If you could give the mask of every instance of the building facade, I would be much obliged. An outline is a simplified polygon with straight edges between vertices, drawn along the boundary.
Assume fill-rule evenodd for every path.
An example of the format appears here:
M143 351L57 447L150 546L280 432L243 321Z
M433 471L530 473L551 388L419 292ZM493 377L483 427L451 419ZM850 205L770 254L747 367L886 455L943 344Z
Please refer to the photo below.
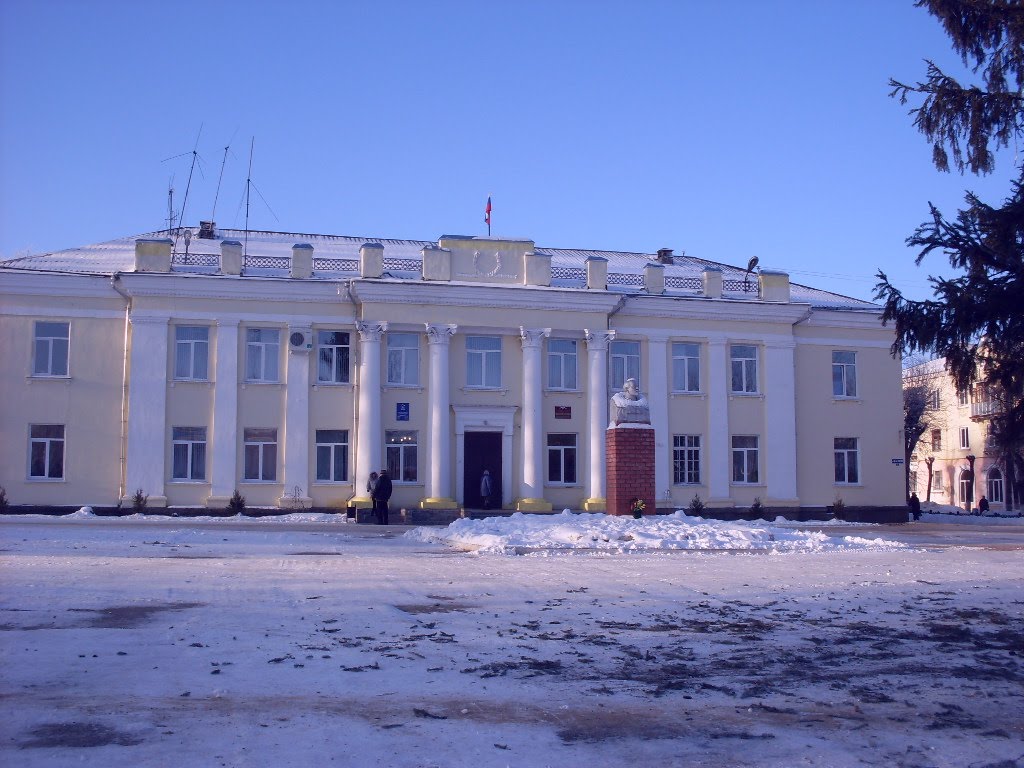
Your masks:
M955 506L965 511L974 511L983 495L988 499L991 511L1004 511L1006 507L1006 470L996 452L989 432L990 418L999 406L985 385L979 384L967 392L957 390L950 375L946 372L944 359L936 359L906 368L903 375L904 389L917 388L925 399L924 421L927 425L911 457L909 487L923 501Z
M608 399L631 376L648 396L654 428L658 507L682 508L696 495L712 508L749 507L757 498L769 509L823 508L841 500L847 507L902 508L900 365L888 354L893 337L875 305L790 283L787 274L766 270L756 273L663 251L653 254L544 249L527 240L446 236L430 242L220 230L206 224L0 263L0 340L3 349L0 482L13 505L114 506L142 490L151 506L222 508L237 489L251 506L338 508L366 505L368 474L387 466L395 484L392 506L446 509L481 506L479 477L488 468L505 510L604 509Z

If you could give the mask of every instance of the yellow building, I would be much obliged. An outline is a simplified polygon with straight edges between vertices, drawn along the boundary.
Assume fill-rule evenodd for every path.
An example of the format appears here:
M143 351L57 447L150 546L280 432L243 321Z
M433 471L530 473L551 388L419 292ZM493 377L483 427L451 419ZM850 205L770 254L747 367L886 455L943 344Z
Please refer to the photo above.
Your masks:
M369 473L387 466L395 483L392 507L449 509L481 506L480 477L487 468L495 482L495 506L521 510L604 509L608 397L632 376L649 399L655 434L658 507L681 508L697 495L711 508L747 508L757 499L772 511L820 510L837 502L882 520L903 514L901 365L888 354L894 333L881 326L878 306L799 285L777 270L754 272L680 255L544 249L527 240L447 236L431 242L226 230L199 226L0 262L1 483L13 505L113 506L141 490L153 506L222 508L237 488L251 506L338 508L364 503Z

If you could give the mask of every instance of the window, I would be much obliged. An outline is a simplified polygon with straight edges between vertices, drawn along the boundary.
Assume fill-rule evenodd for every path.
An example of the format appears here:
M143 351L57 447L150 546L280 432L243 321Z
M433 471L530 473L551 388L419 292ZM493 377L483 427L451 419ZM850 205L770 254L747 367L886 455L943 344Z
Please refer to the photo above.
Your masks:
M757 347L752 345L731 345L731 391L735 393L758 393L757 376Z
M417 447L418 437L416 431L408 431L397 430L385 432L386 452L386 465L393 482L412 483L417 482Z
M621 391L626 380L630 378L636 379L638 387L640 383L640 343L636 341L612 341L610 345L610 387L613 392Z
M572 390L577 390L577 344L576 340L560 339L549 339L548 344L548 385L549 389Z
M674 435L673 440L673 484L700 484L701 480L700 469L700 435Z
M321 482L348 482L348 430L316 430L316 481Z
M492 337L468 336L466 340L467 360L467 386L485 388L499 388L501 384L501 337Z
M933 452L937 452L942 450L942 435L941 430L936 429L931 431L931 447Z
M916 470L911 470L909 473L909 486L912 493L917 491L918 487L918 474Z
M933 490L941 492L944 486L943 481L943 475L941 471L935 470L932 474L932 486Z
M244 479L250 481L259 481L272 482L276 480L277 458L277 428L244 428Z
M858 438L836 437L834 441L835 484L855 484L859 482Z
M693 343L672 343L672 360L673 392L696 392L700 391L699 363L700 345Z
M179 380L193 380L204 381L208 379L209 328L204 326L175 326L175 366L174 379Z
M548 465L548 482L552 484L570 485L577 483L577 434L548 434L547 439Z
M387 383L392 385L409 386L417 386L419 382L418 372L419 362L419 338L417 334L411 333L387 333Z
M1000 468L994 467L987 472L987 497L990 503L1002 503L1004 500L1003 491L1004 493L1003 478Z
M966 390L957 392L958 402L959 406L965 406L969 404L969 392Z
M959 430L959 447L962 449L970 449L969 427L961 427Z
M754 484L758 482L758 436L732 436L732 461L733 465L732 482L737 483Z
M69 322L50 322L40 321L35 323L35 337L33 375L38 376L68 376L69 339Z
M933 389L928 394L928 408L935 410L940 409L940 393L938 389Z
M176 480L183 480L202 481L206 479L206 427L172 427L172 478Z
M851 351L834 351L832 353L832 369L833 393L836 398L847 397L857 397L856 374L856 353Z
M250 382L263 382L274 383L279 381L278 371L280 340L280 331L277 329L249 328L246 333L246 380Z
M346 332L326 330L317 331L318 369L318 383L350 383L350 335Z
M29 463L29 478L50 479L64 479L64 439L65 429L64 425L30 425Z
M986 433L985 446L986 451L992 450L996 449L996 437L994 433L990 430Z
M971 472L968 470L961 470L959 477L959 500L961 504L968 505L973 504L973 490L971 480Z

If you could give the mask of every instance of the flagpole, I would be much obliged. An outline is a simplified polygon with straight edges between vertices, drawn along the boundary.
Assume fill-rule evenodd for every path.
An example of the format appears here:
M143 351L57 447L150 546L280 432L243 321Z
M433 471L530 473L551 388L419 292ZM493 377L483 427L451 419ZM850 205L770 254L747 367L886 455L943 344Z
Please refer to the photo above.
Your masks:
M492 210L491 195L489 195L486 202L485 211L485 221L487 225L488 229L488 238L492 237L491 236L491 212Z

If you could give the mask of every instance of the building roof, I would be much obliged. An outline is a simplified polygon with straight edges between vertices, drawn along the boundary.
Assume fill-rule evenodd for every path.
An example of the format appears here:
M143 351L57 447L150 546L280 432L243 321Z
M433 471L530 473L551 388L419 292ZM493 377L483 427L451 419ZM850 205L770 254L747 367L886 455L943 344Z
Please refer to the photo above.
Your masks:
M367 242L383 246L385 277L413 280L422 279L422 249L438 245L433 241L226 229L217 229L213 238L199 238L199 228L183 227L176 230L162 230L54 252L29 255L0 262L0 269L38 272L104 275L134 271L136 239L170 238L175 241L172 259L173 273L217 274L222 240L235 240L245 245L244 276L288 277L292 246L304 242L314 247L313 280L351 279L359 276L359 249ZM630 252L535 247L535 253L551 256L552 286L582 289L586 284L586 260L600 257L608 261L608 291L630 294L643 292L645 265L659 262L657 254ZM702 272L709 267L722 270L724 299L749 300L757 297L757 279L743 268L677 254L665 265L665 296L698 296L702 294ZM875 304L791 282L791 301L819 308L868 311L881 309Z

